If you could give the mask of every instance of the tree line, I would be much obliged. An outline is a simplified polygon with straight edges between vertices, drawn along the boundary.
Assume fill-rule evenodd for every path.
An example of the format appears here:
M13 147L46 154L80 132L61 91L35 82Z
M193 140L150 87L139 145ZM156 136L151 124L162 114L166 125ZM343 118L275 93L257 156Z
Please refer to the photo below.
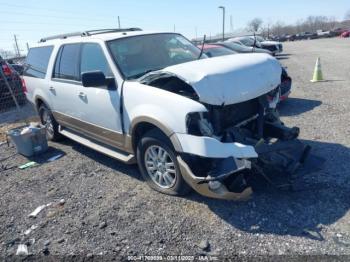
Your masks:
M295 24L286 24L280 21L273 23L265 23L261 18L255 18L248 22L247 26L247 30L254 33L258 33L264 35L264 36L273 35L279 36L284 35L290 35L297 34L303 32L310 32L314 33L318 30L328 31L333 30L339 27L342 27L342 23L338 21L333 17L321 16L310 16L305 19L298 20ZM350 9L345 16L345 20L350 20Z

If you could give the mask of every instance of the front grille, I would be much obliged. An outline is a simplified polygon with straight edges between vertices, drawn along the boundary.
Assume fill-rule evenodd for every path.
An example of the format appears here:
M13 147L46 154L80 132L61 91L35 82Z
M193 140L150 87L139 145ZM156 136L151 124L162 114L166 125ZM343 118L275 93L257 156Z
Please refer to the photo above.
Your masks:
M237 124L258 114L259 108L259 102L257 98L251 100L243 102L236 104L228 105L221 107L215 107L212 113L214 114L215 122L220 123L220 127L216 127L222 130L235 126Z

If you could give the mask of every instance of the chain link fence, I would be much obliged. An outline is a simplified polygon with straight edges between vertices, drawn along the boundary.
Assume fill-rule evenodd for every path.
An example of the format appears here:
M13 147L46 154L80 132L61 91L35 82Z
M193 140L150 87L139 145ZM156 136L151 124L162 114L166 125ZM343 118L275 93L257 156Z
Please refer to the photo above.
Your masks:
M21 65L11 65L0 57L0 113L8 111L16 107L16 101L20 107L21 106L25 105L27 101L22 87L22 81L20 76L21 70ZM17 72L15 67L17 67Z

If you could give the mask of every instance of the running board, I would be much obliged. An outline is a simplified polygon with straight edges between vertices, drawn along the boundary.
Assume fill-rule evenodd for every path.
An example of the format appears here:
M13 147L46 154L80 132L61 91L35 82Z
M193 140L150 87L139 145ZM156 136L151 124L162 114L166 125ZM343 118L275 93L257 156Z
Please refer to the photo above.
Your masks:
M133 154L129 154L127 153L121 152L118 150L113 150L84 137L82 137L66 129L62 129L62 127L59 128L59 133L81 144L113 158L119 160L128 164L132 164L135 163L135 158Z

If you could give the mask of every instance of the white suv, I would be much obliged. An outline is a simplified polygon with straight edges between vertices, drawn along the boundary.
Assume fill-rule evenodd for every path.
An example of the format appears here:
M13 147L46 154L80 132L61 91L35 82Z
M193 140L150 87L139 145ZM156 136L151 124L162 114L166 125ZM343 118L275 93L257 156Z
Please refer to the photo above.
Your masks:
M252 192L249 182L252 176L259 174L268 176L271 168L282 169L284 174L289 173L305 158L307 148L297 140L298 128L287 128L281 123L274 107L278 101L281 67L277 59L265 54L241 54L207 59L201 50L180 34L146 32L136 28L88 31L83 33L63 35L42 39L37 46L30 49L25 65L24 82L27 91L26 96L36 107L42 122L47 128L47 135L50 140L57 140L63 135L105 154L127 163L137 163L144 178L152 188L163 193L174 195L185 194L191 188L206 196L225 199L246 199ZM279 154L281 150L293 151L292 157ZM300 149L295 157L296 148Z

